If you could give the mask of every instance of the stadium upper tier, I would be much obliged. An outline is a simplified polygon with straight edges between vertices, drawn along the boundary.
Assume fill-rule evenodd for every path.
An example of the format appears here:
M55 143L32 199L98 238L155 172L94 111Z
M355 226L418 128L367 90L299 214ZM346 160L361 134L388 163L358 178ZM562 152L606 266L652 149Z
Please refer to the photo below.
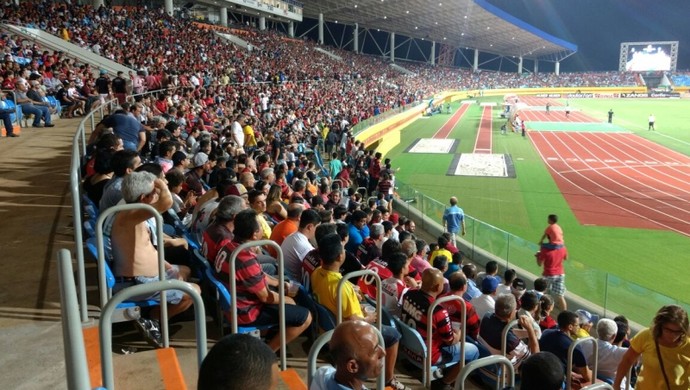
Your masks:
M246 102L256 101L262 92L280 97L286 112L315 121L334 116L343 116L355 122L368 118L376 111L381 112L427 97L444 90L462 90L496 88L540 87L635 86L636 82L633 74L616 72L596 73L542 73L527 75L488 71L473 72L465 68L447 68L415 63L402 65L416 74L406 75L390 67L384 59L331 48L343 61L318 52L314 41L291 39L274 31L234 30L257 49L250 52L239 48L191 20L170 17L160 10L93 8L89 6L67 6L61 3L32 3L24 0L19 8L8 6L2 8L6 23L35 27L61 37L133 69L147 70L148 89L172 86L205 87L203 93L213 98L220 96ZM1 42L4 51L31 63L38 73L44 74L49 70L42 61L49 55L30 42L6 35ZM53 63L53 74L57 70L67 69L66 63ZM76 61L88 63L88 58Z
M458 48L468 48L498 55L558 61L578 51L576 45L542 31L511 15L484 0L440 0L436 1L420 0L304 0L304 16L318 18L321 13L325 19L350 24L358 23L362 27L378 29L393 32L414 38L431 40Z

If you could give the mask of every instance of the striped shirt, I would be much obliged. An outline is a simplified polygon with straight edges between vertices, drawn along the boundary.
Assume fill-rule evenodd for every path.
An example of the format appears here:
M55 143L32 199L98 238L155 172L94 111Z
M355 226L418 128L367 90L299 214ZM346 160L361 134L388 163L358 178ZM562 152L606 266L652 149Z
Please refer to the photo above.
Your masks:
M238 324L248 324L255 321L263 308L263 304L257 294L262 290L268 288L266 278L258 261L255 253L245 249L238 254L236 262L236 275L237 297L230 297L237 300L238 318ZM232 253L240 244L233 241L221 248L216 257L215 266L220 278L224 285L229 288L229 275L230 271L229 262Z

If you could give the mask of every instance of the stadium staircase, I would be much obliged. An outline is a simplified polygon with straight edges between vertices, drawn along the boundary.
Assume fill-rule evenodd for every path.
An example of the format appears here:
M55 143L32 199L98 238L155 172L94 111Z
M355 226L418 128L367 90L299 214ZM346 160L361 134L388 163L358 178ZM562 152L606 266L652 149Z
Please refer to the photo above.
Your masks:
M390 64L390 66L391 68L404 74L413 76L417 74L416 73L405 68L399 65L395 64Z
M339 56L326 50L319 47L316 47L315 50L324 54L336 60L340 61L344 60Z
M238 37L238 36L232 34L220 32L216 32L216 35L234 44L243 49L250 51L252 46L250 43L243 39Z
M82 62L91 64L94 68L106 70L110 75L116 75L119 70L126 74L130 71L134 70L101 56L100 56L89 50L76 45L41 30L28 27L3 23L0 27L4 31L21 36L23 38L39 44L40 47L51 50L66 53L71 57L76 59Z

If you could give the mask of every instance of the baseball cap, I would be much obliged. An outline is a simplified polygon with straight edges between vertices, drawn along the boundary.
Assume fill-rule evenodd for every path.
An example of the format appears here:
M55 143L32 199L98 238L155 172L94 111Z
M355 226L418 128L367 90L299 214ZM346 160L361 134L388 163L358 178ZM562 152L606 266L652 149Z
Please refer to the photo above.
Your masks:
M395 225L399 223L399 215L394 213L389 216L389 221Z
M589 311L582 309L577 309L575 313L577 314L581 324L587 324L595 322L595 316L590 313Z
M511 288L511 292L515 293L516 292L524 292L526 288L526 285L523 279L520 278L516 278L513 282Z
M490 294L496 291L497 287L498 287L499 283L498 279L491 276L488 276L483 279L482 283L482 287L481 289L483 294Z
M100 71L100 75L104 75L108 73L107 72L105 69L101 69Z
M174 153L172 157L173 165L178 165L184 160L189 158L187 154L186 153L181 151L178 151Z
M208 156L205 152L199 152L194 155L194 156L192 160L192 166L196 168L197 167L203 166L205 164L209 161Z
M245 186L240 183L237 183L230 186L226 189L225 193L226 197L228 195L242 196L247 195L247 191L245 187Z

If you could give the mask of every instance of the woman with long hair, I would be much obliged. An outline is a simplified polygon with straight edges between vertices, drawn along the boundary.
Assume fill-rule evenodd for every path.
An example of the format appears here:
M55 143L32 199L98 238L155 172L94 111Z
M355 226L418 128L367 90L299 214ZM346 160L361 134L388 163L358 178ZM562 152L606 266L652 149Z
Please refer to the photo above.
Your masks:
M282 189L280 185L274 184L271 185L267 195L266 204L266 213L272 218L276 221L279 222L287 218L287 211L281 200Z
M653 320L652 326L641 331L631 340L629 348L618 367L613 387L619 389L622 380L641 355L642 367L635 386L636 390L686 390L690 388L690 329L687 312L681 307L676 305L668 305L660 308Z

